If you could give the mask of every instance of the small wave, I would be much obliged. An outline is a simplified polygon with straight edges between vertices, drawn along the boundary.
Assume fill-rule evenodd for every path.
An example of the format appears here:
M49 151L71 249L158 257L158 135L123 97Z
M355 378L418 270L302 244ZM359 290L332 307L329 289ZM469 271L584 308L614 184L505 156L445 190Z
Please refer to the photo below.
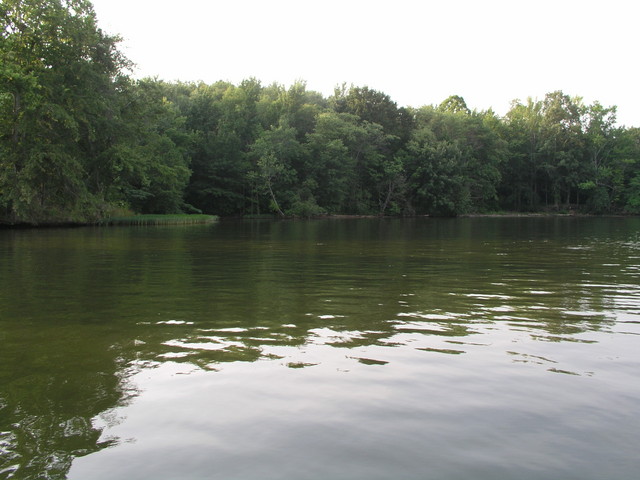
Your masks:
M166 321L159 321L155 323L159 325L161 324L166 325L192 325L195 323L193 322L181 320L168 320Z

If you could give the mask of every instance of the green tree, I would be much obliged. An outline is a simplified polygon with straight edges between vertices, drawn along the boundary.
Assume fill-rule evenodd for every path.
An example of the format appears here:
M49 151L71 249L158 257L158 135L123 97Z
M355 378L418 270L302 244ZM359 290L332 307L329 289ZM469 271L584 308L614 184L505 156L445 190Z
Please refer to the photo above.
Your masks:
M92 169L104 144L104 121L117 115L117 102L112 101L117 94L118 85L125 81L123 73L128 63L116 50L118 39L107 35L97 28L95 15L89 2L81 0L4 0L0 23L0 109L0 151L2 155L0 170L0 205L9 221L45 222L50 221L80 221L98 217L107 208L102 197L101 182L92 177Z
M602 212L611 210L618 194L621 194L623 189L623 177L619 174L621 170L613 166L613 154L619 130L616 126L616 107L603 107L598 101L593 104L584 107L582 115L583 137L585 152L584 170L579 187L588 194L587 202L591 211Z
M382 169L379 180L378 193L379 191L379 206L380 204L379 214L383 217L390 209L393 214L397 214L401 213L404 207L405 199L405 188L406 184L405 165L407 161L407 151L401 150L390 159L385 159L382 165Z
M468 115L472 113L471 112L466 103L463 97L456 95L452 95L446 99L439 105L438 110L445 113L451 113L455 114L459 113Z
M121 200L138 213L177 213L187 208L184 203L184 192L190 176L188 152L191 140L184 127L185 120L165 95L167 87L165 83L154 79L145 79L132 84L124 96L127 101L121 112L122 124L117 141L112 142L117 162L117 173L112 186L119 191Z
M416 111L416 122L417 128L407 148L408 154L418 156L412 160L411 174L413 191L412 198L417 201L416 208L438 215L453 215L470 211L490 210L495 208L497 200L497 187L501 177L500 169L506 156L506 147L496 128L496 118L492 112L467 114L463 112L452 113L429 107L424 107ZM450 193L445 190L450 187L459 191ZM451 179L439 178L450 174Z
M186 117L186 128L194 134L194 141L191 153L192 160L191 167L193 173L187 191L186 199L188 203L207 213L226 215L236 215L242 213L251 206L251 188L248 174L251 169L249 152L252 145L261 130L257 108L258 102L261 95L261 86L257 80L249 79L236 86L226 82L218 82L212 85L201 84L191 93L191 107Z
M306 169L311 175L317 187L315 196L319 204L333 213L352 213L367 214L379 212L379 190L381 177L384 173L384 162L389 151L390 136L386 136L381 125L362 120L354 114L327 112L318 116L315 132L307 137L310 151L310 162Z
M632 213L636 214L640 213L640 128L619 128L616 135L613 149L611 153L610 162L608 169L611 173L609 177L615 189L615 194L612 199L615 208L628 213Z
M544 202L546 206L552 205L557 209L562 202L569 206L572 194L577 192L579 177L579 171L583 156L581 113L584 107L581 98L569 96L560 91L555 91L547 94L543 102L542 113L543 143L541 147L541 151L543 178Z
M513 101L510 109L505 116L504 123L508 145L509 156L504 166L500 189L501 202L504 207L519 210L536 210L539 201L538 194L538 179L540 167L540 151L543 140L542 119L542 102L536 101L529 97L525 105L518 100Z
M251 178L255 180L256 192L267 194L270 201L270 208L281 216L285 215L283 208L277 198L285 198L285 209L293 204L294 190L296 183L296 172L292 166L298 157L302 156L304 152L302 145L296 140L296 130L288 126L284 120L283 125L264 131L251 147L251 152L256 161L255 168Z
M351 86L347 91L345 84L340 88L335 88L334 95L330 100L330 104L337 113L347 113L355 115L362 120L379 125L383 128L384 134L393 135L399 139L403 138L403 136L406 119L401 117L405 114L404 110L398 108L396 103L387 95L382 92L372 89L366 86L362 87ZM393 144L388 147L395 150L399 149L400 144Z
M463 154L458 145L445 139L439 139L430 127L425 125L416 131L407 146L408 194L408 200L412 209L411 213L426 214L437 216L452 216L469 211L471 200L461 168Z

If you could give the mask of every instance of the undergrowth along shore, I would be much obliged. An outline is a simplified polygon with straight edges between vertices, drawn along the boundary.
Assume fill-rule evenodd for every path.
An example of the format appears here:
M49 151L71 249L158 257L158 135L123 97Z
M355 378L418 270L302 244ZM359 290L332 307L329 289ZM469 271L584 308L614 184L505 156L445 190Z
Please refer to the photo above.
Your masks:
M416 215L404 217L398 216L362 215L329 214L307 217L290 216L282 217L273 214L247 215L239 217L220 217L216 215L196 214L148 214L115 216L95 222L64 221L40 223L14 223L0 220L0 229L25 228L56 228L94 226L139 226L186 225L209 224L225 219L262 220L309 220L328 219L332 220L374 218L475 218L479 217L510 218L524 217L535 218L570 217L635 217L639 215L629 214L593 214L573 212L568 213L562 212L520 212L500 211L500 212L460 214L454 217L435 217L428 215Z
M147 214L143 215L139 215L115 217L110 218L100 221L97 225L112 226L144 226L167 225L187 225L212 223L218 220L218 216L199 214L164 214L160 215Z

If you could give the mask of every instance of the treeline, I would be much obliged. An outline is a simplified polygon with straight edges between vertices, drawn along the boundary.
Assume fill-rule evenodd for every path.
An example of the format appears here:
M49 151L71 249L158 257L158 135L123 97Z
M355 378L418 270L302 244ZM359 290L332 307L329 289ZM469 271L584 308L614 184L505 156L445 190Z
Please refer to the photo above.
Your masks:
M387 94L365 87L339 86L329 98L310 90L300 81L287 88L249 78L237 85L222 81L213 84L168 82L155 79L133 80L128 76L130 65L117 48L119 39L99 30L91 2L80 0L4 0L0 9L0 222L92 222L121 212L152 213L200 212L227 216L265 214L308 216L324 214L435 215L448 216L471 212L516 211L580 211L596 213L640 213L640 129L616 126L616 108L590 104L556 90L541 100L515 101L503 118L490 111L471 111L460 96L451 96L439 105L416 108L399 107Z

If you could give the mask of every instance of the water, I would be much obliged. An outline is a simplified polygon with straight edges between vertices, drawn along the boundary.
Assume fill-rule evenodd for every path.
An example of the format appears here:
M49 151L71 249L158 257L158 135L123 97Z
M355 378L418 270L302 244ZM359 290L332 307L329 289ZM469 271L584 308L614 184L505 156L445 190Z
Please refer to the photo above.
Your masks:
M209 226L0 231L0 478L27 479L431 479L635 479L640 466L636 451L640 441L640 218L469 218L451 219L220 222Z

